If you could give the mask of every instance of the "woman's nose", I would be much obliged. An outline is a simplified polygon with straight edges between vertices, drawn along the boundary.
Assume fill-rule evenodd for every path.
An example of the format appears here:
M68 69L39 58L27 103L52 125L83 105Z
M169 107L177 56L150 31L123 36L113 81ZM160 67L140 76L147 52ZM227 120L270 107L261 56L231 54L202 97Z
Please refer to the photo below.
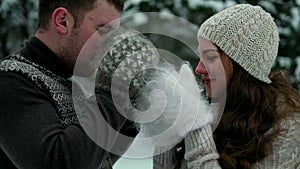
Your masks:
M195 69L195 73L198 74L207 74L207 71L205 67L203 62L200 60L198 63L197 67Z

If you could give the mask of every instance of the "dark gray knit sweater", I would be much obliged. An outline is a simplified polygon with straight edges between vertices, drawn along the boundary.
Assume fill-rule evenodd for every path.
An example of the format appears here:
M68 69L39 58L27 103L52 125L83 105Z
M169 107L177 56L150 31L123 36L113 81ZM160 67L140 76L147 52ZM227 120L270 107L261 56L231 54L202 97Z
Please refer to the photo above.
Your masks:
M68 79L72 74L64 63L49 49L40 41L33 36L26 44L24 48L12 55L2 61L0 67L0 168L3 169L64 169L84 169L111 168L119 157L110 153L98 146L86 135L77 118L72 101L71 92L72 82ZM127 135L134 136L137 134L137 130L132 127L132 123L127 121L119 115L113 103L110 95L100 91L96 96L98 104L102 114L111 126ZM102 135L103 139L106 139L107 135ZM130 145L124 145L125 148Z

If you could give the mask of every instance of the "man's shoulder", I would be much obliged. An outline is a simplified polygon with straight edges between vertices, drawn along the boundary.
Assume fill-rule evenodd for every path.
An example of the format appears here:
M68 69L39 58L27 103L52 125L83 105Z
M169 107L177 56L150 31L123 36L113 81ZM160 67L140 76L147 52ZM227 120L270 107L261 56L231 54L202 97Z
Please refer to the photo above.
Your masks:
M23 83L26 81L32 81L32 78L29 77L35 74L33 73L38 71L38 70L34 65L34 64L27 60L18 53L14 53L2 59L0 63L0 81L4 82L4 84L11 85L13 85L15 81L15 83Z
M28 60L18 53L17 53L10 56L3 60L0 64L0 85L3 86L9 86L9 85L13 86L18 87L18 85L23 86L34 87L44 91L45 90L49 91L53 93L56 89L62 92L69 92L70 88L71 88L71 84L68 80L58 76L46 69Z
M21 62L17 60L16 59L15 57L20 54L17 52L0 59L0 84L1 86L5 85L19 85L19 83L24 84L25 81L29 81L28 78L25 77L24 74L20 73Z
M25 71L27 69L36 69L40 66L32 62L24 57L20 51L18 51L2 59L0 63L0 71L17 71L21 70Z
M55 74L54 72L43 67L38 64L27 59L20 53L16 53L12 55L11 55L5 59L0 62L0 72L6 72L10 73L17 74L24 76L34 81L37 80L41 80L41 82L47 80L55 81L63 83L69 83L68 80Z

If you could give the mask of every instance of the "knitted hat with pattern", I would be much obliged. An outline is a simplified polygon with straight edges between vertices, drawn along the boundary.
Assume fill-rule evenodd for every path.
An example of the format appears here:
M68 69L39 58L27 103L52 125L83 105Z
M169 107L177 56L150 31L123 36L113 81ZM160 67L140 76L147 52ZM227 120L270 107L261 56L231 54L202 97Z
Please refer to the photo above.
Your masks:
M239 64L250 74L263 82L270 83L269 75L273 64L277 55L279 42L279 36L278 29L271 15L260 7L247 4L239 4L228 8L214 15L205 21L200 27L198 33L198 38L202 37L214 43L232 59Z

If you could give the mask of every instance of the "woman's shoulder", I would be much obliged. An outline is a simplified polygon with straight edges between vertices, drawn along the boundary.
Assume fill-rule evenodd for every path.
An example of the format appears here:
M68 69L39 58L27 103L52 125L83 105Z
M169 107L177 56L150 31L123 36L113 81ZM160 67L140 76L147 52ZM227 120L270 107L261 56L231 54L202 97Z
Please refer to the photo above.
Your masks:
M288 116L280 121L279 126L281 130L286 130L286 129L294 131L295 128L299 133L300 131L300 130L298 130L300 126L300 112L294 112L289 116Z
M255 166L263 166L262 168L264 168L264 166L269 166L271 165L275 168L295 168L299 166L300 154L300 129L299 131L300 123L300 114L298 113L292 113L291 116L285 118L281 120L278 127L279 127L279 133L274 139L272 143L272 148L270 151L268 156L263 159L263 160L258 162Z
M281 120L278 127L279 127L279 134L274 138L273 143L273 145L277 150L280 146L280 150L283 152L286 152L288 155L288 152L295 153L296 150L299 156L298 158L300 158L300 129L299 131L300 125L300 114L296 112L294 112L289 116Z

